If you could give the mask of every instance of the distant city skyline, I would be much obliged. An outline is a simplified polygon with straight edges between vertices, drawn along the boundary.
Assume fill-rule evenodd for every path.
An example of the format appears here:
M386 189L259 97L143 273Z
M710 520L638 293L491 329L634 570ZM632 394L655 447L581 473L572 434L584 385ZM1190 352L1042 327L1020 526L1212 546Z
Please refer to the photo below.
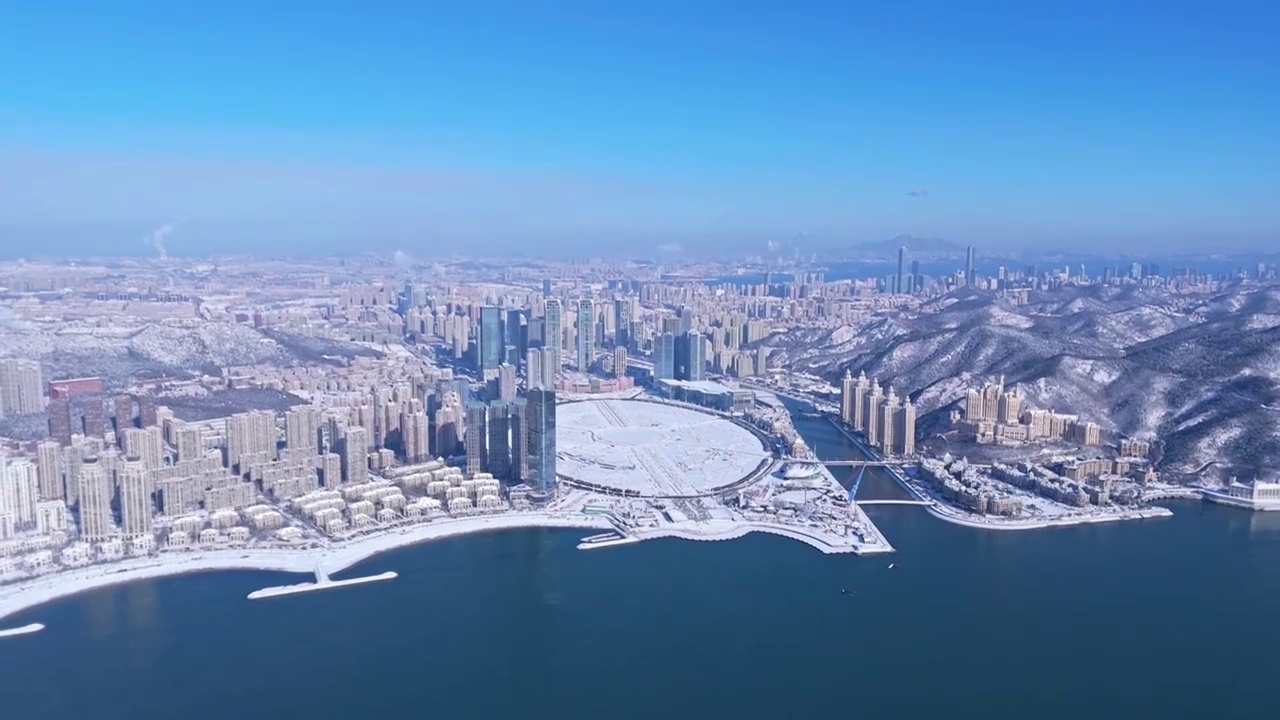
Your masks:
M1270 196L1280 159L1273 135L1280 54L1266 36L1268 5L1233 14L1212 6L1167 8L1156 20L1143 10L1088 3L1057 10L1004 2L965 11L941 2L870 8L818 1L781 10L710 1L637 10L585 3L537 11L519 2L481 12L390 3L317 14L300 4L220 3L216 9L85 5L73 12L35 5L7 8L0 58L11 71L0 99L0 237L4 255L155 255L151 236L168 225L167 248L175 257L246 252L400 251L424 257L482 243L487 249L613 255L637 245L703 252L760 249L802 234L819 244L875 242L906 234L995 249L1262 250L1273 246L1280 227Z

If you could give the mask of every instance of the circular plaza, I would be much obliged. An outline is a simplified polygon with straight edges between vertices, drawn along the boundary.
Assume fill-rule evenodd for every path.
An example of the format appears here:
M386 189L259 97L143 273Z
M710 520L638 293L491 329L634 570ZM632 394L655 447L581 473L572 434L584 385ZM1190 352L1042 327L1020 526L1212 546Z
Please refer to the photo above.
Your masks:
M774 459L764 436L719 414L648 400L602 399L565 402L556 407L557 476L570 485L611 495L648 498L709 496L756 481L771 469Z

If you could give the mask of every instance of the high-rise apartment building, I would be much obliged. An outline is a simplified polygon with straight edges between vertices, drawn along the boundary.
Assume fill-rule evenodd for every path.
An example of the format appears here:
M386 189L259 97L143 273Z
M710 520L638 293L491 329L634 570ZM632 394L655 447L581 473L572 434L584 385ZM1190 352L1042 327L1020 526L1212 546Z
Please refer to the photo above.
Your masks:
M128 395L120 395L113 398L112 402L113 410L113 422L117 443L120 442L122 433L127 428L134 427L133 414L133 398Z
M613 371L615 377L622 377L626 375L628 360L627 347L620 345L614 348L613 357Z
M693 330L694 311L692 307L686 305L680 308L678 318L678 334L681 335L687 334Z
M550 389L554 389L556 380L556 376L559 369L558 350L548 347L542 349L541 367L542 377L542 386Z
M157 408L154 397L147 395L140 395L136 398L138 406L138 422L140 427L152 427L158 424Z
M500 401L494 401L488 405L485 427L485 436L486 446L484 454L483 471L488 472L499 478L507 479L511 478L511 404Z
M413 463L425 461L430 457L429 436L429 425L427 415L421 408L421 402L414 401L416 404L402 414L401 426L400 430L404 455L407 461Z
M312 405L303 405L289 409L285 414L285 428L286 446L290 451L292 458L311 457L319 454L320 431L322 420L320 409Z
M276 441L275 414L269 411L253 411L230 416L225 421L225 453L224 462L226 467L242 474L247 471L247 467L241 467L245 459L268 460L275 459Z
M37 444L37 465L39 494L43 500L58 500L64 497L61 456L62 446L55 440L45 440Z
M39 413L45 409L41 368L38 362L18 359L2 359L0 363L0 417Z
M897 416L898 422L897 435L899 439L898 454L904 456L911 456L915 454L916 425L916 407L908 398L903 404Z
M589 299L580 299L577 308L576 357L577 369L581 372L589 371L593 358L595 334L594 311L594 303Z
M152 517L154 510L148 471L143 462L139 460L127 460L116 467L116 484L119 488L122 529L125 537L137 537L149 535L152 529Z
M539 501L549 500L554 494L556 485L556 395L553 389L546 388L534 388L526 394L527 405L526 410L528 461L528 483L532 488L535 499Z
M341 459L343 481L348 484L357 484L366 482L368 478L369 434L365 427L347 427L343 436L340 455Z
M105 435L106 429L104 406L102 398L97 396L90 396L85 399L82 408L82 423L84 436L92 438L101 438Z
M126 428L121 435L120 445L122 450L127 458L139 460L147 470L155 470L163 467L163 442L159 427L145 428Z
M204 450L203 434L200 427L195 425L182 425L175 430L175 435L178 463L193 462L203 456Z
M72 435L72 426L70 402L65 399L52 399L47 407L48 423L50 437L58 441L63 447L71 445Z
M93 542L102 541L113 537L116 533L111 506L113 491L111 479L105 462L99 457L86 457L81 464L78 473L78 484L80 533L83 540Z
M486 405L479 403L469 403L465 409L465 427L463 440L465 449L466 461L466 470L468 474L482 473L487 461L485 455L487 446L486 429L488 412Z
M874 446L879 443L879 425L880 409L883 398L880 383L872 381L869 393L865 394L864 408L862 418L864 425L863 429L869 443Z
M528 387L534 387L543 384L542 360L544 348L530 348L527 350L525 363L525 374Z
M509 403L515 400L517 392L517 382L516 369L514 365L507 363L501 363L498 368L497 382L498 396L501 401Z
M7 538L12 537L17 529L34 527L37 519L36 512L39 495L38 469L36 465L24 459L10 459L0 454L0 537Z

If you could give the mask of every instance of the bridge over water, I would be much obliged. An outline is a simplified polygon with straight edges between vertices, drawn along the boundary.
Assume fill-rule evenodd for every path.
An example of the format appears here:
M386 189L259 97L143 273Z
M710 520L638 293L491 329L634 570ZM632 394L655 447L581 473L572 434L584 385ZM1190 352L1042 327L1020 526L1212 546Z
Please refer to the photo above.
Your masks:
M881 460L816 460L816 462L829 467L900 467L910 464L903 461Z
M930 501L909 499L871 499L867 500L856 501L858 506L879 505L911 505L924 506L931 505Z

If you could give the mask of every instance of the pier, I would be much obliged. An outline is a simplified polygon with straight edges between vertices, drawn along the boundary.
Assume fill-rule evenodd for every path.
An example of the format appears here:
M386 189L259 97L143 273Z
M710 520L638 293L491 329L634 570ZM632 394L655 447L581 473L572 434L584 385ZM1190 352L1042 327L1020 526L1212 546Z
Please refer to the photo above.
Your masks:
M8 629L0 629L0 638L13 637L35 633L45 629L45 625L38 623L32 623L21 627Z
M316 581L291 585L268 587L249 593L247 598L252 600L296 594L395 579L398 575L395 571L389 571L376 575L340 580L331 580L321 568L317 567L315 571Z

